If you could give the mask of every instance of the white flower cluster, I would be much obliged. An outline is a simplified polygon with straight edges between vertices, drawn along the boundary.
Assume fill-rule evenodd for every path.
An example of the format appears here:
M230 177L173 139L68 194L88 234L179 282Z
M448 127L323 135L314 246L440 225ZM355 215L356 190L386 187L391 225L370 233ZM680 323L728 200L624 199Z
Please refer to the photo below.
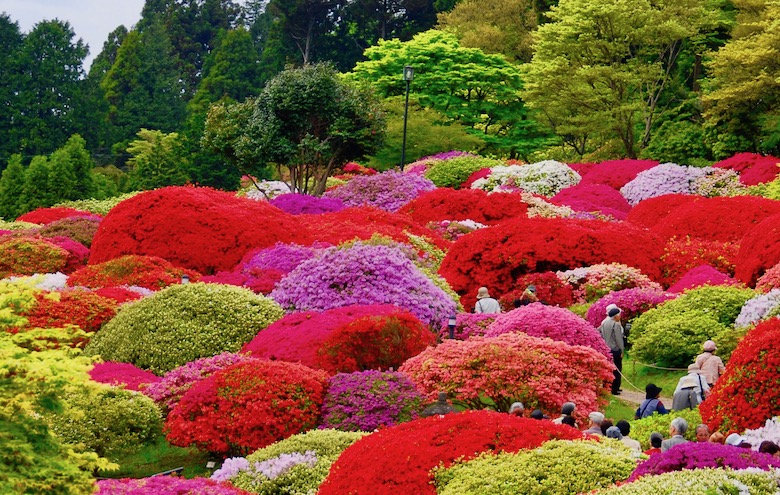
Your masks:
M579 174L565 164L551 159L536 163L523 165L498 166L492 168L489 176L478 180L473 183L472 188L485 190L491 192L502 186L506 186L549 197L553 196L565 188L578 184L582 178Z
M279 195L291 193L291 191L288 185L282 181L263 181L258 182L259 190L252 184L246 192L246 198L257 201L263 201L272 199Z
M11 282L15 282L27 285L34 288L49 291L58 291L64 289L66 286L68 276L60 272L55 273L39 274L35 274L31 276L11 276L4 280Z
M766 420L765 425L759 428L746 430L742 435L743 439L752 445L753 450L757 450L762 442L768 440L780 446L780 417L776 416Z
M773 289L768 293L758 295L747 301L743 306L734 324L735 328L739 328L751 326L766 318L769 313L780 305L780 289Z

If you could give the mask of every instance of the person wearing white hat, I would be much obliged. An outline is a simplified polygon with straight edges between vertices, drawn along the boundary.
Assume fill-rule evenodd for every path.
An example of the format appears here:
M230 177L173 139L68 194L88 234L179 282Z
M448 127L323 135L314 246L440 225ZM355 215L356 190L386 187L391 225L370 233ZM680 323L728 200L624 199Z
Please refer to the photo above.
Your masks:
M697 364L694 363L688 366L688 374L680 378L673 394L675 394L683 388L682 383L687 378L691 378L695 384L694 388L696 393L697 404L701 403L709 392L710 388L705 378L701 373Z
M476 313L483 313L487 314L496 313L501 313L501 309L498 301L490 296L487 287L479 287L477 295L477 302L474 311Z
M608 311L607 316L598 329L605 342L610 349L615 367L614 373L614 377L611 388L611 392L614 396L620 394L622 363L623 354L625 347L623 335L623 328L620 322L621 312L620 308L614 307Z
M715 356L716 346L715 342L711 340L706 340L703 345L703 352L696 357L695 364L698 365L710 388L711 388L720 376L725 371L725 367L720 357Z
M734 446L738 446L743 443L744 440L742 436L737 433L732 433L726 437L725 444L728 445Z
M686 409L692 410L698 406L698 402L697 399L698 395L695 389L696 385L694 378L689 375L684 376L677 385L681 387L681 389L674 393L672 404L672 411L680 411Z

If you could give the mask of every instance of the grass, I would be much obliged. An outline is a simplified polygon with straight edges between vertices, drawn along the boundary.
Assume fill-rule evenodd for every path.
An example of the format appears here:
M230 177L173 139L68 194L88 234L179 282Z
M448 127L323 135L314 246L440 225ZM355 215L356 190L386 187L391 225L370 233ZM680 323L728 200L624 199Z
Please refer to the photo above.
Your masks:
M120 466L120 471L99 472L97 477L110 478L141 478L181 467L185 467L181 475L187 478L198 476L209 476L212 471L206 468L206 463L210 460L209 455L192 448L181 448L170 445L162 434L155 444L147 444L138 452L115 460Z
M638 388L640 392L644 392L646 384L653 383L663 389L662 396L671 396L678 382L679 378L687 374L687 371L676 371L662 370L648 367L635 363L637 362L628 355L624 358L623 365L623 374L627 380L624 380L623 388L633 390L632 384ZM624 383L627 381L631 383Z

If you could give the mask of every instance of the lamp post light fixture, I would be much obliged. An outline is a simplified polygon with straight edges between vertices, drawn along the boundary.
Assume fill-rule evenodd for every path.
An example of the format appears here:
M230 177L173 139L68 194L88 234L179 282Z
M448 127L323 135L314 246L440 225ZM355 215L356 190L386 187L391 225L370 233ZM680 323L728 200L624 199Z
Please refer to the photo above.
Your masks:
M403 70L403 78L406 83L404 118L403 128L402 149L400 168L402 172L405 164L405 153L406 143L407 127L408 109L410 86L414 76L414 71L413 67L406 65Z
M455 316L454 314L449 317L448 322L449 335L449 339L454 339L454 332L456 325L456 314Z
M190 283L190 279L189 275L185 274L183 274L181 280L181 284L188 284Z

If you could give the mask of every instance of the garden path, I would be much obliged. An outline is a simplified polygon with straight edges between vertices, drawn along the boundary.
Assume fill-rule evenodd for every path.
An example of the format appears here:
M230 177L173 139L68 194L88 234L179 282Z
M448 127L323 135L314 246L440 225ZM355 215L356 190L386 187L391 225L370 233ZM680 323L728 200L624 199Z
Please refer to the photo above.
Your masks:
M623 389L621 393L618 397L626 401L639 405L645 398L645 393L638 391ZM667 408L671 406L672 399L668 397L659 397L661 401Z

